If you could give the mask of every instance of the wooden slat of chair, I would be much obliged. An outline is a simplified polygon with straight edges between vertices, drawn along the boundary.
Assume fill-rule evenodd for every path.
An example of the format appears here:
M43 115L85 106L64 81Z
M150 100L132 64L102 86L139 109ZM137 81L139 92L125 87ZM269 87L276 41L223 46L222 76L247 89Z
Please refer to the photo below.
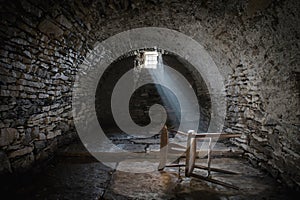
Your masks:
M212 147L211 143L212 139L210 138L209 137L208 151L208 152L207 167L208 165L207 173L208 171L207 175L209 178L211 170L211 168L210 170L211 160L211 151Z
M196 136L197 139L213 138L221 139L230 138L240 137L242 135L240 134L229 134L213 133L206 133L208 134L197 133Z
M239 137L243 134L233 134L217 133L196 133L196 138L199 139L197 138L202 138L209 137L222 139L229 138ZM188 136L188 133L187 133L180 131L172 129L167 129L173 132L175 132L181 135Z
M169 147L171 148L175 148L179 149L186 150L186 147L185 146L174 143L169 143Z
M220 168L215 168L211 167L210 170L215 172L219 172L227 174L233 174L237 175L240 174L240 173L227 170L219 169ZM185 167L185 164L169 164L164 167ZM208 167L196 164L195 163L194 168L199 169L207 170L208 168Z
M187 165L183 164L169 164L164 167L184 167Z
M212 171L219 172L227 174L239 174L238 172L228 171L230 170L225 170L217 168L210 167L212 168L209 169ZM196 164L195 164L194 168L198 169L202 169L207 170L208 168L208 167Z
M188 136L188 133L187 133L180 131L172 129L168 129L172 132L175 132L179 134L184 136Z
M187 177L191 176L190 175L193 171L195 163L196 157L196 143L195 132L190 132L192 133L189 133L187 141L186 161L185 172L185 176Z
M236 186L225 182L214 179L199 175L200 174L197 174L193 173L189 175L192 177L193 177L204 180L210 182L221 185L227 187L234 189L239 190L239 187Z
M177 149L169 148L168 150L168 154L177 154L181 156L185 156L185 154L186 150Z

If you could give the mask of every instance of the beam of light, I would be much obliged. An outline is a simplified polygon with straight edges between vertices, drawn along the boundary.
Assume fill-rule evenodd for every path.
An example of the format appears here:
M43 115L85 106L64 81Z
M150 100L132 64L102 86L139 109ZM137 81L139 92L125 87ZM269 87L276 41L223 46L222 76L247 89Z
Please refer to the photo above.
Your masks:
M155 84L156 89L159 94L164 105L170 107L174 114L175 120L172 120L172 116L170 119L173 127L174 121L179 122L184 124L182 131L186 131L190 129L188 128L194 126L188 126L193 123L194 117L189 115L193 112L195 108L192 104L198 104L198 102L192 102L187 97L183 95L182 91L183 89L181 83L178 79L180 77L175 77L168 73L165 69L165 65L163 61L162 54L158 52L157 57L157 68L153 67L153 63L149 64L152 66L148 67L146 62L144 67L148 72L153 80L159 84ZM176 94L176 98L168 92L166 92L162 86L166 83L173 86L173 93ZM185 104L185 110L180 109L178 102ZM144 55L149 55L153 56L154 54L149 53ZM189 85L191 88L193 86ZM175 98L179 101L177 102ZM153 60L153 58L150 59Z
M169 106L172 111L175 111L173 112L174 114L175 120L171 121L172 125L176 122L180 122L180 113L178 112L180 109L180 108L174 96L172 97L169 92L167 94L164 89L164 88L157 84L155 84L156 89L160 96L162 101L165 106ZM172 85L176 85L174 80L173 80L165 73L163 60L161 54L158 55L157 70L148 70L151 77L155 80L160 84L163 85L163 81L169 81L167 82L174 84Z

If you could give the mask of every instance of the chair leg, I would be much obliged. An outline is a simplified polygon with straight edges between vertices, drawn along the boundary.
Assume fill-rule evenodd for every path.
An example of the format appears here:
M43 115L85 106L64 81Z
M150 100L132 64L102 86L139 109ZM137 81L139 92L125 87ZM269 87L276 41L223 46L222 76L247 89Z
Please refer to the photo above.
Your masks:
M192 174L195 165L196 153L196 135L194 131L189 131L189 133L187 141L186 161L185 168L185 176L188 177Z
M158 168L158 170L163 170L165 168L167 160L168 148L168 136L169 138L168 133L167 126L165 125L162 130L160 138L160 162Z
M209 139L208 149L208 153L207 166L208 164L207 173L207 177L210 177L211 173L211 153L212 147L211 143L212 139L210 137Z

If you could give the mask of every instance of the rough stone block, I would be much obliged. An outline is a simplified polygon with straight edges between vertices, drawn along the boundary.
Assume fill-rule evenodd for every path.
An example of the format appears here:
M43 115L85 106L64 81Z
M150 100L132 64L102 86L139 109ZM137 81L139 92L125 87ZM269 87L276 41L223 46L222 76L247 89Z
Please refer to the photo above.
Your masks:
M8 154L10 155L7 157L12 158L19 156L23 156L23 155L31 153L33 151L33 147L25 147L25 148L14 151Z
M69 19L68 21L64 15L61 15L57 17L56 20L56 21L69 29L73 26L72 25L69 21Z
M38 149L42 149L46 147L46 141L35 141L34 144L35 148Z
M0 175L1 173L12 172L11 169L10 163L8 158L5 152L1 151L0 152Z
M17 129L13 128L3 128L5 129L1 129L0 144L0 146L4 146L8 145L13 142L13 141L19 137L19 133L18 133Z
M47 139L51 139L56 137L57 136L61 135L61 130L57 130L55 131L51 131L47 133Z
M19 172L27 170L32 164L34 161L34 157L33 153L29 153L31 154L28 154L24 156L20 157L17 159L13 159L11 162L11 166L14 172L15 171L19 171Z
M48 94L44 94L40 93L38 96L38 98L43 99L44 98L48 98L50 96Z
M46 135L44 133L40 133L38 137L39 140L45 140L46 139Z
M47 19L46 19L40 23L38 27L39 30L44 33L50 36L53 35L56 37L61 36L63 34L63 30L60 28L55 24L49 20Z

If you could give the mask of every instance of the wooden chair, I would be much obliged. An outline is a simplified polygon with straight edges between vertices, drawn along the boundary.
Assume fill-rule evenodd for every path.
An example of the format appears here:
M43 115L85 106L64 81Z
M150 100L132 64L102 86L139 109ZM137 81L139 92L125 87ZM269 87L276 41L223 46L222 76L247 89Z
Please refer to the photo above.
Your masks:
M193 177L207 181L224 186L235 189L239 189L239 188L231 184L211 178L211 171L219 172L229 174L239 174L235 172L222 169L216 168L211 167L212 140L217 138L221 139L228 138L240 137L242 134L232 134L210 133L197 133L192 130L187 133L182 132L173 130L170 130L176 132L181 135L187 137L187 147L174 143L169 143L169 134L168 130L165 125L161 132L160 145L160 161L159 165L158 170L162 170L166 167L185 167L185 177ZM200 151L197 151L197 140L203 140L208 139L209 140L208 144L207 155L207 166L200 165L196 164L197 155L198 155ZM169 154L181 154L180 158L185 158L185 164L175 164L175 163L166 165L167 159ZM208 171L206 177L195 173L194 168Z

